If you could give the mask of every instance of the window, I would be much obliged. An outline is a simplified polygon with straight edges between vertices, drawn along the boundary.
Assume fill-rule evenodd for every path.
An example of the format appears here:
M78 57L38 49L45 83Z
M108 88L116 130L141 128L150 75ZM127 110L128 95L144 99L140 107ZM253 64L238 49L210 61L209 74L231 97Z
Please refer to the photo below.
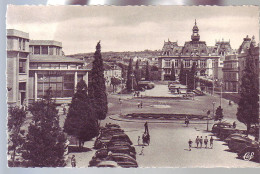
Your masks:
M171 61L169 60L165 60L165 67L171 67Z
M30 63L30 69L38 69L37 63Z
M19 62L19 73L25 73L26 71L26 60L22 59L20 59Z
M60 69L68 69L68 64L60 64Z
M57 64L51 64L51 69L59 69L60 65L59 67L59 64L55 63Z
M19 84L19 90L26 90L26 83L24 82L20 83Z
M56 55L60 55L60 48L56 48Z
M23 50L25 50L25 39L23 39Z
M43 54L47 55L48 53L48 46L43 46L41 47L42 49L42 54Z
M34 46L34 54L40 54L40 46Z
M51 46L49 48L49 55L53 55L54 53L54 48L55 47Z
M19 43L19 50L22 50L22 39L20 38L18 39Z
M190 60L184 60L184 67L189 68L190 66Z
M178 60L176 58L175 63L175 67L176 67L180 66L178 64Z

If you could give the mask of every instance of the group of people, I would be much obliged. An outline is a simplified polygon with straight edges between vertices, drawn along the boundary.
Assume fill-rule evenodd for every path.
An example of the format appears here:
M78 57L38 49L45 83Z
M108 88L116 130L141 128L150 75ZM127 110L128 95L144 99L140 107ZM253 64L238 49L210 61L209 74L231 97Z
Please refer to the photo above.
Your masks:
M196 148L202 148L204 142L205 148L208 148L208 142L209 144L209 148L211 148L212 150L213 146L213 142L214 140L212 136L211 137L209 140L206 135L204 139L203 139L202 135L201 137L197 136L195 140L196 146ZM191 151L192 143L193 143L191 139L190 138L188 142L189 146L189 151Z
M139 102L137 106L139 107L137 108L142 108L143 106L143 102L141 102L143 101Z

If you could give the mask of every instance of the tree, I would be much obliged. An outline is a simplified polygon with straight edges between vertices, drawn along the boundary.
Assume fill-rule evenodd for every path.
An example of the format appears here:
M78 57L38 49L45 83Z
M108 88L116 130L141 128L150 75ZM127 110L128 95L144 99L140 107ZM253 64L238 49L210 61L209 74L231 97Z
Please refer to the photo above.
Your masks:
M146 63L146 68L145 79L146 81L150 81L150 68L148 60Z
M216 110L215 117L215 121L220 120L221 121L222 120L224 116L223 114L223 110L220 105Z
M29 108L32 115L32 121L28 129L28 133L26 136L26 141L23 147L24 149L22 156L27 162L27 167L61 167L65 166L65 162L64 155L66 147L65 141L67 141L65 135L61 129L59 125L59 120L58 111L56 108L55 102L51 99L51 91L49 88L47 91L47 95L42 99L33 103Z
M131 59L130 58L128 67L127 76L126 87L128 92L132 91L132 89L136 89L136 83L133 72L133 65L132 67L133 60Z
M139 67L139 59L138 61L137 59L134 73L135 75L136 82L138 85L138 83L141 79L141 73Z
M113 92L117 92L116 91L117 86L121 84L121 80L119 78L113 77L111 79L111 84L113 88Z
M252 53L252 49L253 47L251 43L250 49L249 47L247 58L246 56L246 65L244 70L243 71L242 79L241 80L242 82L240 88L240 100L238 104L237 113L237 120L243 123L247 126L247 135L249 132L252 124L259 124L258 118L259 119L258 113L259 115L259 101L258 94L259 90L258 77L257 69L256 69Z
M22 130L21 128L25 121L27 112L26 109L15 106L16 107L10 107L8 110L8 150L8 154L12 153L11 156L11 165L9 162L9 167L14 167L16 166L15 161L17 153L18 152L20 152L23 144L24 144L24 136L25 130Z
M195 89L195 80L196 66L196 62L193 62L193 64L191 70L188 74L188 82L187 80L188 84L187 85L188 89L192 90Z
M185 76L183 67L183 65L184 67L183 62L181 62L181 66L179 76L179 82L184 85L185 83L185 79L184 81L185 77Z
M95 115L95 111L93 107L93 104L88 96L87 91L88 93L87 86L84 80L82 80L78 82L77 86L77 90L75 94L73 95L71 103L64 125L64 131L69 135L75 136L79 141L79 147L81 148L84 142L90 140L95 137L98 133L98 125L97 118Z
M99 120L103 120L107 117L106 116L108 110L108 106L106 90L104 74L103 61L101 54L101 49L100 40L97 44L95 54L94 52L94 57L93 66L91 72L91 87L92 87L91 91L94 92L90 95L93 95L93 101L92 101L94 105L93 106L95 110L95 113L98 119Z
M170 80L171 79L173 81L177 80L176 79L175 74L174 63L172 63L171 72Z

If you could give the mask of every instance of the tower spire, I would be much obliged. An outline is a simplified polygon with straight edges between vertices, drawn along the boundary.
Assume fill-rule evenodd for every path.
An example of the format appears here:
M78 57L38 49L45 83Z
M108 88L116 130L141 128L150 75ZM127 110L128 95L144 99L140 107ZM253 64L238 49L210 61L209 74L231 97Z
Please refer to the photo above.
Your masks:
M195 18L195 25L197 25L196 20Z

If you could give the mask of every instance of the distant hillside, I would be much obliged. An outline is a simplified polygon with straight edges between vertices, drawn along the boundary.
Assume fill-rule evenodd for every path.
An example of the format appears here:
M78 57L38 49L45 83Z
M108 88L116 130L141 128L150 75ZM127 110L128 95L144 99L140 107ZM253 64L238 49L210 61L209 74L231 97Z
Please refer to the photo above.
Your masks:
M150 51L152 50L145 50L143 51L136 51L132 52L128 51L124 52L102 52L102 57L104 61L115 61L124 59L128 59L136 57L145 58L151 58L158 57L160 54L160 50ZM85 60L94 58L94 52L92 53L80 53L71 55L67 55L67 56L75 58L80 58L80 59L84 58Z

